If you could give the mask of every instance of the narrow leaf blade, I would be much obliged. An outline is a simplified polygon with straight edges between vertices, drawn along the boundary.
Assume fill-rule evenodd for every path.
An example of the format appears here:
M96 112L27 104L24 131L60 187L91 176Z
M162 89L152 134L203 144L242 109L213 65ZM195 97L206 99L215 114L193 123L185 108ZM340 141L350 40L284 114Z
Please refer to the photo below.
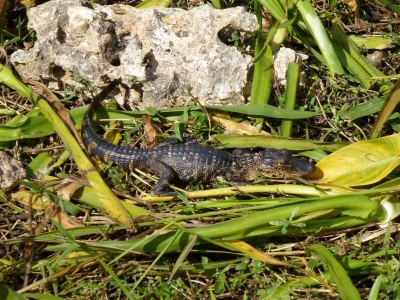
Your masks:
M327 264L328 268L337 287L338 292L343 300L354 300L361 299L360 295L358 291L348 276L345 270L342 266L329 251L328 249L321 244L319 244L306 247L310 250L317 253Z

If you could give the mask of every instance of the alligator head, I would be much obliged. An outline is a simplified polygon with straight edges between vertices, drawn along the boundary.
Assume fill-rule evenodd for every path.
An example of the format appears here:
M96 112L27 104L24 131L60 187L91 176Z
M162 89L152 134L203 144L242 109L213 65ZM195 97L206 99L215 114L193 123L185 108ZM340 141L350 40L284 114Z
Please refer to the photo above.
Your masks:
M293 157L291 152L286 149L268 149L258 152L254 152L244 149L236 149L232 154L233 161L234 163L232 167L234 171L227 176L233 181L252 181L258 177L262 177L279 179L292 178L298 176L304 176L312 173L316 170L313 164L303 159Z
M265 149L259 153L257 169L264 177L271 178L288 178L307 175L313 173L315 170L315 166L311 163L305 160L298 158L293 157L291 152L286 149Z

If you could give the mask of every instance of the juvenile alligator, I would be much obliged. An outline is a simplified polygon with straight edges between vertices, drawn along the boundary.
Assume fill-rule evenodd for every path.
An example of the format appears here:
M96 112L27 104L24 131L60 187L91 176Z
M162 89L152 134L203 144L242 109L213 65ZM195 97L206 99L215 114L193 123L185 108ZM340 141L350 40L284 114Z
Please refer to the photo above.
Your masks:
M286 149L267 149L257 152L253 152L249 150L237 149L231 153L208 146L204 146L198 143L165 143L152 148L143 149L139 148L115 145L106 141L96 134L91 125L91 119L101 100L112 90L116 83L113 83L94 99L83 119L82 128L83 141L90 155L96 156L105 163L112 162L120 166L127 171L134 171L135 168L158 175L159 180L154 189L154 195L176 195L168 186L172 183L191 182L196 181L209 182L220 176L229 182L236 183L250 182L258 177L277 178L287 178L306 175L314 171L314 165L302 159L292 157L291 153Z

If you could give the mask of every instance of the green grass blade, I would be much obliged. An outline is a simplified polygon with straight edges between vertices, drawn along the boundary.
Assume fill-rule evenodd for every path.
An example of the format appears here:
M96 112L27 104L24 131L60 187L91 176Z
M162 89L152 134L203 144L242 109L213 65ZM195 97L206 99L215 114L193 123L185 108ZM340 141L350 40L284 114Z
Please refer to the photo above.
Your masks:
M126 286L119 278L116 273L112 270L108 264L103 261L103 258L101 258L97 260L100 264L111 277L114 281L115 283L121 290L125 295L127 299L134 300L138 299L128 290Z
M132 293L137 288L147 275L153 267L170 248L170 247L174 245L176 241L179 241L181 236L182 236L182 232L183 231L179 230L175 232L173 232L172 238L168 240L166 244L161 250L159 254L156 259L154 259L150 266L147 269L137 281L132 289ZM151 240L151 236L150 236L143 238L147 240ZM147 245L148 244L144 245L147 246Z
M197 236L191 236L189 240L189 242L181 252L178 258L175 262L174 266L170 274L168 282L169 281L170 282L175 275L178 270L180 269L184 262L184 261L190 253L192 249L195 245L197 240Z
M300 67L299 63L291 62L288 67L287 76L287 84L285 94L285 109L294 110L296 101L298 81ZM282 120L281 131L281 135L284 137L290 137L292 134L292 130L293 120Z
M380 111L377 119L373 127L371 134L371 139L374 139L378 137L382 130L383 126L389 118L392 113L395 109L400 101L400 80L399 80L386 97L385 101Z
M6 109L2 108L1 110L0 108L0 117L5 116L12 116L16 114L16 111L12 109Z
M339 59L344 68L346 68L359 82L361 84L363 88L368 89L373 85L373 80L368 78L370 78L371 77L369 73L346 51L340 46L334 42L331 43L333 44L331 44L336 52L337 56Z
M344 72L338 57L336 53L324 27L316 13L311 3L307 0L297 0L295 4L301 15L307 27L307 28L314 38L326 62L326 64L332 76L335 74L343 74Z
M320 114L318 113L307 111L294 111L280 108L270 105L265 104L261 105L253 104L249 104L251 105L241 106L203 106L209 110L225 111L245 114L246 115L264 117L278 118L289 119L298 119L309 118Z
M382 265L375 263L360 261L353 260L347 257L345 257L340 260L342 267L344 267L346 272L348 276L361 276L365 275L367 276L374 275L378 275L382 273L383 269ZM321 284L316 280L309 276L302 277L304 278L299 277L294 280L290 280L282 286L280 293L273 296L278 296L288 290L297 289L301 287L306 287L315 286ZM331 281L333 280L331 272L325 271L319 276L325 280Z
M348 37L360 48L370 50L372 49L381 50L394 47L394 43L397 42L398 44L399 39L389 38L382 36L363 36L349 35Z
M155 7L157 6L162 7L169 7L172 1L170 0L145 0L137 5L136 4L136 8L143 9Z
M351 55L351 56L361 67L365 69L367 73L371 76L384 76L384 74L374 67L364 56L360 54L360 50L354 42L349 38L347 36L345 32L338 19L334 18L332 22L331 32L334 39L338 44L340 46L347 52Z
M278 0L257 0L261 5L265 7L270 14L280 23L283 23L286 19L286 15L284 10L280 4Z
M261 34L258 34L258 37L256 41L255 52L255 56L259 55L262 50L263 52L264 45L267 47L265 53L261 55L257 61L254 66L254 72L250 104L255 104L259 105L268 103L269 98L272 86L273 78L273 57L271 49L264 39Z
M224 6L222 1L220 0L211 0L211 2L215 8L222 9Z
M400 7L395 5L393 2L394 1L386 0L379 0L377 1L383 4L389 9L396 13L396 14L400 14Z
M29 297L29 299L49 300L67 300L67 298L60 297L46 294L32 293L23 293L23 296ZM20 300L17 298L13 298L13 300Z
M376 279L371 289L370 293L368 297L368 300L377 300L381 299L379 295L379 293L382 283L383 276L381 273Z
M99 234L103 233L104 234L109 234L114 233L120 230L125 230L130 228L130 225L117 226L113 226L103 225L105 226L81 227L68 229L64 229L68 232L68 234L74 238L86 235ZM22 241L25 243L30 241L45 242L61 242L66 241L65 236L58 231L49 232L40 234L22 239L11 239L7 240L7 244L16 244Z
M297 139L290 139L273 136L254 136L232 135L216 135L213 137L223 148L252 148L254 147L269 148L273 147L279 149L285 148L291 150L307 150L320 149L326 151L333 152L338 150L348 145L348 143L344 142L323 142L311 140Z
M321 244L313 245L307 247L307 249L318 254L318 256L326 262L329 270L332 275L333 280L335 283L339 294L342 300L354 300L361 299L360 295L358 291L348 276L345 270L342 266L335 258L328 249Z

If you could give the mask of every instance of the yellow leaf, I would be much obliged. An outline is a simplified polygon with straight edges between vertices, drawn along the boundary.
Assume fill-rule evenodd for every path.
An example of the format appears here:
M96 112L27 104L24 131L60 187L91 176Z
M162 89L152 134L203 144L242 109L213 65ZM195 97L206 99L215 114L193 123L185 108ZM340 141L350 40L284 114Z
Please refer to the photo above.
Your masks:
M85 225L75 217L71 216L64 212L60 210L54 210L54 202L50 200L47 196L43 195L39 195L33 194L29 191L25 190L23 191L19 191L15 193L11 194L12 199L17 202L25 206L30 206L30 200L31 202L31 207L36 210L46 210L46 216L52 217L52 218L56 219L59 224L64 228L68 229L69 228L81 227Z
M377 182L386 176L396 167L400 164L400 134L393 135L368 141L360 141L345 147L333 153L322 160L316 165L317 171L311 175L312 179L320 178L320 182L326 182L347 187L367 185Z
M225 240L221 241L218 241L217 244L228 249L238 251L245 254L254 259L259 260L265 263L273 265L288 266L290 266L290 264L285 262L280 261L276 259L265 253L258 250L247 243L239 240Z
M76 191L77 190L83 186L83 184L76 182L70 181L69 178L66 178L62 184L58 185L57 190L57 194L58 196L66 201L70 201L71 197Z
M343 0L343 2L349 6L353 12L357 11L358 9L358 4L356 0Z
M263 135L268 134L267 132L263 131L258 131L257 128L249 124L245 123L240 123L230 120L216 116L211 116L212 120L222 126L228 132L234 134L256 135Z
M59 209L54 211L54 210L55 209L50 207L46 209L46 215L51 217L55 219L62 227L62 228L67 229L81 227L85 227L85 226L82 221L78 220L76 217L69 215L65 212L64 212Z
M50 206L53 202L47 197L45 195L41 196L37 195L31 195L30 191L23 190L25 191L19 191L11 195L12 199L17 202L25 206L29 206L29 202L31 201L31 207L36 210L41 210L45 209Z
M35 0L21 0L20 3L25 6L28 7L34 7L36 5Z

